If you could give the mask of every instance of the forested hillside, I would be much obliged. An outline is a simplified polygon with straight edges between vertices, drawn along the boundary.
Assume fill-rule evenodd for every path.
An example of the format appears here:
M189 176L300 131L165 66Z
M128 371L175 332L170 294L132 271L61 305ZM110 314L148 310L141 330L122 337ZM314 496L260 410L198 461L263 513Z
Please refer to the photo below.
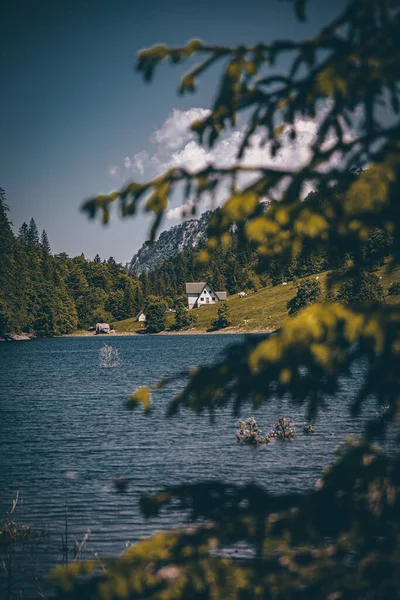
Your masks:
M78 328L86 329L98 322L132 317L142 304L141 286L140 282L127 275L123 266L116 263L112 257L103 262L97 254L93 262L88 260L82 255L73 259L64 253L53 256L45 230L40 236L35 222L32 218L28 226L25 222L20 228L18 235L14 235L10 224L4 190L0 189L0 336L4 338L8 334L24 332L40 336L58 335L72 332Z
M112 322L133 318L151 297L167 306L174 306L185 292L185 281L208 281L214 289L225 290L231 295L240 291L256 291L263 287L341 267L333 253L329 257L311 246L303 251L300 257L277 263L271 262L267 271L262 269L262 258L250 244L243 241L238 233L231 235L231 245L214 250L212 263L200 261L202 245L184 250L167 260L159 267L149 272L143 271L139 277L129 273L111 257L105 262L98 254L92 262L82 255L71 259L65 252L53 256L46 231L40 235L34 219L20 227L18 235L14 235L8 216L8 210L4 190L0 190L0 338L12 333L24 332L40 336L61 335L80 329L87 329L99 321ZM365 269L373 270L382 265L391 248L391 240L377 228L365 242L362 250ZM176 237L176 227L162 234L164 246L172 246ZM192 228L196 229L196 221L192 221ZM213 216L219 218L217 210Z

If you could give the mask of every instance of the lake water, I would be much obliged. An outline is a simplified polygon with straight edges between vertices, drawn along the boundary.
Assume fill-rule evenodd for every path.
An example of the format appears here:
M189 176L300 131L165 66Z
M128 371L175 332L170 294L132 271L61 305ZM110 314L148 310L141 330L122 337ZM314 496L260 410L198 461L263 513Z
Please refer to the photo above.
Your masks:
M167 485L215 479L237 483L256 482L275 492L307 489L313 486L337 447L349 433L361 431L361 423L350 419L348 411L344 409L351 391L360 383L362 368L355 369L353 375L317 422L314 436L302 436L303 413L278 402L267 404L255 412L250 409L239 416L246 418L253 413L263 431L267 430L281 412L298 423L300 434L293 442L275 443L257 448L239 446L235 439L237 418L227 409L220 413L212 426L207 415L196 416L186 413L172 419L165 419L165 411L173 391L165 390L156 397L154 412L146 418L140 409L129 413L124 405L129 394L140 384L150 384L185 367L199 365L213 360L228 344L239 340L238 336L226 335L114 337L109 342L120 351L121 366L104 370L99 366L98 352L106 340L94 337L38 340L0 344L0 519L9 510L17 491L22 500L15 512L16 521L46 528L49 536L36 544L17 545L11 554L0 548L0 598L38 597L40 590L47 590L43 579L49 568L63 561L62 542L65 526L65 510L68 503L68 530L70 547L90 530L85 552L85 557L119 555L130 544L159 529L179 524L179 515L168 515L146 522L139 513L139 496ZM127 478L130 486L125 494L115 493L113 479L120 476Z

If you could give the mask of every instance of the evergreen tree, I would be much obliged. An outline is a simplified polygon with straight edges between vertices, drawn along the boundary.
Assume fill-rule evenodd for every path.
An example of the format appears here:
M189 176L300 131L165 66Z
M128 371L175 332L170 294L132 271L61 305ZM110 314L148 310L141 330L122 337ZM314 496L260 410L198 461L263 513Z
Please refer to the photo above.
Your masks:
M145 298L149 296L152 293L151 286L148 275L147 275L146 271L143 271L140 276L140 280L142 289L142 293L144 297Z
M193 310L188 310L186 304L186 297L184 301L180 301L176 303L175 323L174 325L175 329L182 330L180 329L185 329L193 325L197 321L197 316Z
M388 294L389 296L393 296L400 295L400 282L393 282L389 285L388 290Z
M28 229L27 234L27 241L30 246L35 248L39 248L40 244L39 239L39 233L35 220L31 218Z
M298 286L296 295L287 303L287 309L290 316L294 315L304 308L321 300L321 287L318 281L314 280L302 281Z
M224 302L219 305L216 318L212 320L210 326L211 330L217 330L229 327L232 323L230 316L230 309L228 305Z
M93 261L94 263L98 264L102 262L100 257L99 254L96 254Z
M359 272L361 273L348 278L340 285L337 297L338 300L347 304L361 304L382 303L384 300L384 292L377 276L367 272Z
M130 318L134 316L140 309L140 305L137 304L136 291L136 287L133 282L132 279L127 276L125 276L126 279L123 294L122 309L123 319Z
M0 336L23 331L40 336L59 335L70 332L77 327L88 328L100 320L109 322L113 320L131 317L141 308L143 299L139 280L129 277L122 268L112 257L105 264L98 260L92 262L85 259L84 255L70 259L65 252L52 257L47 235L44 230L37 246L38 237L36 224L32 218L29 227L24 223L17 238L14 237L7 215L8 209L5 200L5 193L0 191Z
M109 293L106 301L105 302L105 310L111 314L114 319L118 320L122 320L133 316L132 313L128 313L125 309L124 302L124 290L119 289Z
M25 221L23 223L19 229L19 239L25 243L29 242L28 241L28 226Z
M145 306L146 322L146 331L149 333L158 333L166 329L166 305L164 299L159 297L154 296L150 296L147 301Z
M0 187L0 337L13 330L15 323L15 307L17 299L17 291L15 287L16 276L17 272L15 266L15 241L8 215L9 208L6 202L6 198L4 190Z
M47 234L45 230L43 230L42 233L40 241L40 246L44 257L49 257L51 254L51 249Z
M5 191L0 187L0 256L6 253L10 253L12 249L14 240L14 236L12 232L11 225L7 215L9 211L9 207L6 203Z

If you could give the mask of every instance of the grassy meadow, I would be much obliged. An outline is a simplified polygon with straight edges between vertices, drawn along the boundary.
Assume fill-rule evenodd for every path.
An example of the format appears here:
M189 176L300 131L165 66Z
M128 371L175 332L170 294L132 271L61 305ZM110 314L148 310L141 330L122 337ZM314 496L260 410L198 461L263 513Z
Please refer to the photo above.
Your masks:
M230 315L232 326L221 331L236 333L246 333L258 331L266 331L279 328L288 317L286 306L287 302L296 294L296 288L300 279L296 282L288 281L286 285L280 284L276 286L270 286L263 288L256 292L250 292L246 298L239 298L237 294L228 297L227 303L230 309ZM217 316L218 304L214 305L207 305L195 310L197 321L193 327L184 333L202 333L209 329L211 321ZM385 266L373 273L382 278L380 282L384 289L386 302L391 304L400 303L400 296L387 296L387 289L391 282L400 282L400 267L389 274L385 272ZM110 325L119 333L136 333L144 329L144 324L137 322L134 317L120 321L114 322ZM304 279L315 279L317 276L324 290L327 273L316 274ZM174 313L168 313L167 326L171 331L174 323Z

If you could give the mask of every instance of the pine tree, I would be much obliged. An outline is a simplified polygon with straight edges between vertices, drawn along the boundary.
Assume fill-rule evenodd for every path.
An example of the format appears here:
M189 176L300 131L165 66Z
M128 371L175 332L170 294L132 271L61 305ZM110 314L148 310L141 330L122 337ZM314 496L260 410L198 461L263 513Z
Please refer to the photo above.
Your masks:
M15 265L15 248L14 237L8 215L9 208L6 202L5 191L0 187L0 337L13 330L15 323L15 310L17 295L17 291L15 287L15 281L17 281Z
M321 300L322 295L319 281L313 280L307 280L301 282L297 288L296 295L292 299L288 301L287 306L288 314L292 316L296 314L304 308Z
M6 252L10 252L13 244L14 236L11 228L11 224L8 218L7 213L9 212L9 208L6 201L5 191L0 187L0 256Z
M224 302L219 305L216 318L212 320L210 326L211 330L217 330L229 327L232 323L230 316L230 309L228 305Z
M158 333L166 329L166 305L164 299L160 297L154 296L149 296L147 300L144 308L146 316L146 331L149 333Z
M363 272L348 278L341 284L337 295L337 299L344 303L352 305L382 303L384 300L384 292L377 276L367 272Z
M23 223L19 229L19 231L18 235L21 241L25 243L29 242L28 241L28 226L25 221Z
M101 260L101 256L100 258L99 254L96 254L93 261L94 263L98 264L102 262Z
M135 286L132 280L128 278L126 281L123 293L122 314L123 314L122 318L130 318L134 316L138 311L140 307L136 305Z
M42 233L40 241L40 245L42 252L43 256L48 257L51 255L51 249L47 234L45 230L43 230Z
M187 328L194 324L197 320L197 316L193 310L188 310L186 304L186 298L185 298L180 300L180 301L176 303L175 324L174 323L175 329L179 330Z
M27 240L30 245L35 248L40 248L39 233L35 220L31 218L28 229L27 234Z

